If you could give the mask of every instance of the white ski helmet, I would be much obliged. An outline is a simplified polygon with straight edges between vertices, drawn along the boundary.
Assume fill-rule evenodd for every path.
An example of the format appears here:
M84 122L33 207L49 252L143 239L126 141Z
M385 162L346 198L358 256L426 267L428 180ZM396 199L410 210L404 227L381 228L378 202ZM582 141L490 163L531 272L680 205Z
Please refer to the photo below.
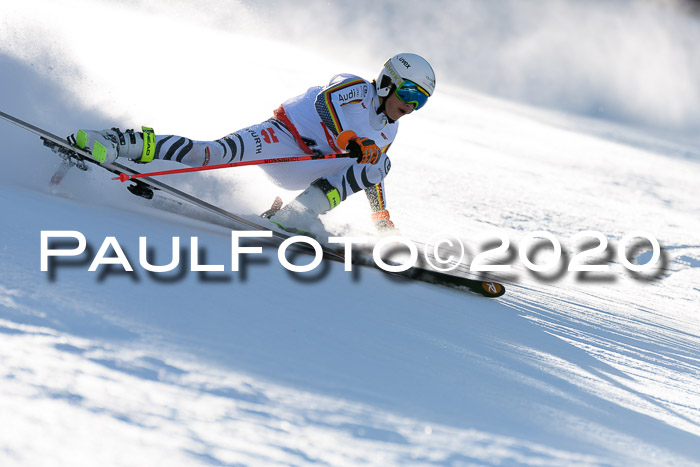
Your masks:
M435 88L435 75L433 69L425 59L418 55L410 53L400 53L388 59L378 77L376 83L377 92L380 97L384 97L388 96L392 89L393 84L396 89L400 89L404 81L410 81L414 83L427 93L427 97L432 96ZM416 109L422 106L425 102L416 104Z

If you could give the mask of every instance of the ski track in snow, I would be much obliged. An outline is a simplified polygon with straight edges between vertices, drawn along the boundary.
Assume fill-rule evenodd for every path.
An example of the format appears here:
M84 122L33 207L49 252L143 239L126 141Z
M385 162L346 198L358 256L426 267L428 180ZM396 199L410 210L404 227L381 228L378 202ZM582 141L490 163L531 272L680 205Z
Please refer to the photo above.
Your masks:
M424 284L396 281L378 271L361 268L350 274L333 262L308 275L292 275L279 266L273 248L246 264L244 273L196 273L182 269L159 277L138 268L138 236L147 236L159 263L167 261L172 236L181 236L184 254L189 255L189 237L197 236L207 264L230 264L230 232L226 222L170 199L138 200L98 170L69 172L62 184L51 191L46 184L59 162L33 135L0 120L4 169L0 175L0 408L0 464L5 465L672 465L700 465L700 207L695 194L700 173L700 149L643 130L523 106L443 85L424 112L406 119L392 151L392 174L386 182L392 216L404 234L423 244L440 231L465 239L468 254L458 270L464 273L482 244L502 234L512 242L506 296L496 301ZM263 77L243 95L217 96L234 78L212 74L203 98L173 105L170 93L189 89L202 78L199 71L184 70L168 82L118 69L104 75L103 55L91 53L111 40L130 7L75 1L73 6L117 18L101 24L107 39L94 35L95 24L84 25L94 44L70 32L51 3L41 4L48 14L31 16L25 6L8 7L1 21L2 110L61 135L82 127L137 126L146 118L152 126L194 137L215 137L259 119L199 106L208 99L234 99L238 109L274 108L289 93L341 71L331 59L317 69L301 68L319 59L310 52L258 38L256 50L288 50L274 65L288 72L286 86ZM580 276L565 269L540 275L525 270L514 249L526 234L545 229L561 241L566 261L582 249L571 237L582 230L598 230L609 240L610 272ZM253 215L266 209L278 191L255 170L172 177L167 181L230 211ZM40 230L77 230L85 234L93 255L106 236L115 236L137 270L133 275L102 266L95 274L87 271L91 258L60 262L52 275L39 269ZM663 247L658 269L644 275L624 270L615 254L621 237L634 230L650 231ZM262 69L270 66L240 44L246 37L220 33L182 18L162 17L152 33L191 51L169 32L186 26L198 44L218 43L241 50L242 58ZM351 234L371 230L365 200L357 195L323 218L329 231ZM640 264L650 260L648 245L628 251ZM154 60L162 67L174 60L165 48ZM36 45L28 39L53 37L57 46ZM213 64L217 52L195 48ZM152 88L148 106L140 96L143 87ZM123 38L126 46L138 44L139 34ZM543 248L536 260L546 262L549 252ZM132 19L138 27L151 13ZM284 95L266 92L282 86Z

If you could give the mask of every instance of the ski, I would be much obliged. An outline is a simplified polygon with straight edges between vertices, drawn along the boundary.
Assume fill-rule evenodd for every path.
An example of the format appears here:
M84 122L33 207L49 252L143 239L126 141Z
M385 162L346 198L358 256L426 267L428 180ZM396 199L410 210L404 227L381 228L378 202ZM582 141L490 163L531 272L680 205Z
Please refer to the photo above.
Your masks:
M88 164L92 164L116 175L142 175L138 172L118 163L100 163L92 157L90 153L73 145L65 139L1 111L0 117L39 136L45 145L63 159L62 164L52 178L52 184L59 183L71 167L75 166L86 171ZM154 198L154 191L161 191L180 200L226 219L232 223L230 227L237 231L246 228L254 230L272 231L274 241L281 243L292 235L280 232L271 227L269 228L232 213L150 177L144 177L129 181L132 185L126 186L132 194L148 199ZM505 288L502 284L443 273L427 269L414 267L404 272L387 273L391 275L456 289L467 289L489 298L501 297L505 292ZM345 263L344 256L326 246L322 246L324 259ZM384 271L366 259L357 258L354 264L368 266ZM271 209L281 209L281 199ZM303 252L313 254L313 248L309 251L299 248Z
M384 271L385 273L409 279L447 287L460 289L465 288L489 298L496 298L505 294L505 287L501 284L494 281L475 279L454 274L450 274L430 269L425 269L418 267L413 267L405 272L395 273ZM262 218L269 218L281 210L284 203L278 195L274 200L270 208L261 215ZM362 264L375 267L377 266L366 258L364 262L361 257L357 259L352 264ZM395 263L389 261L386 263L395 266Z

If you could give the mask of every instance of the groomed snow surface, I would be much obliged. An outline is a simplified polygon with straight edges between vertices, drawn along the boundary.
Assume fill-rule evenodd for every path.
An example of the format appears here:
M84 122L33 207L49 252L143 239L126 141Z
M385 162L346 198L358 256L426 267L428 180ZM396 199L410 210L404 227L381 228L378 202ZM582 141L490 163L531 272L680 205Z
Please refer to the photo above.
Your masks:
M501 235L511 241L511 255L495 255L496 262L512 264L511 272L497 274L509 291L497 301L421 283L399 281L373 268L344 272L342 264L327 262L311 273L290 273L282 267L272 246L245 262L241 272L231 272L231 227L224 221L159 194L151 201L136 198L104 172L72 170L57 188L47 183L60 161L30 133L0 120L0 420L0 465L464 465L700 465L700 205L697 194L700 171L700 146L652 128L590 119L572 112L539 110L449 84L449 72L428 107L406 118L391 152L393 168L386 184L392 217L405 236L424 244L438 232L464 239L469 254L459 269L465 274L475 253L498 245ZM154 3L28 1L0 8L0 109L63 136L82 128L154 126L157 132L210 140L265 118L281 101L342 71L373 77L382 59L411 44L385 43L379 58L344 58L321 48L296 47L272 34L254 33L256 7L237 4L247 30L222 27L205 12L181 2L171 11ZM255 168L170 177L163 180L228 210L250 216L263 211L279 193L288 202L295 193L280 192ZM563 245L563 259L555 270L536 274L525 267L516 247L529 233L549 231ZM649 272L633 273L622 265L616 249L622 238L631 231L648 231L663 246L658 264ZM87 239L87 253L77 258L58 258L47 273L40 271L40 233L49 230L80 231ZM608 241L609 272L580 274L566 270L568 263L592 238L574 241L574 234L599 230ZM366 202L359 194L323 218L329 232L358 236L371 230ZM181 267L169 273L149 273L139 265L139 237L147 237L152 263L169 263L173 236L181 238ZM127 273L118 265L87 269L106 237L115 237L136 272ZM642 265L652 258L649 241L626 249L631 262ZM193 248L201 264L224 265L225 272L190 272ZM553 253L546 247L530 251L534 263L547 264ZM279 27L288 32L299 26L280 19ZM154 170L174 167L157 161Z

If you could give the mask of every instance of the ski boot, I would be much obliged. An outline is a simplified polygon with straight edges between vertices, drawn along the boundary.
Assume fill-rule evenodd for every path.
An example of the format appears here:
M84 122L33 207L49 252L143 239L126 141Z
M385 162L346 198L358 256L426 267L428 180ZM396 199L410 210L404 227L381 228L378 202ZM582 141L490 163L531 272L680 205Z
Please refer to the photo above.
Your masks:
M87 150L97 162L111 164L118 158L124 158L143 163L151 162L155 154L155 136L151 128L142 127L143 132L136 132L130 129L123 132L116 128L101 130L79 130L72 138L76 147Z
M338 190L325 179L317 179L306 190L299 195L290 203L273 213L274 207L262 215L287 232L315 237L314 231L325 232L322 224L318 218L318 216L336 207L341 201Z

